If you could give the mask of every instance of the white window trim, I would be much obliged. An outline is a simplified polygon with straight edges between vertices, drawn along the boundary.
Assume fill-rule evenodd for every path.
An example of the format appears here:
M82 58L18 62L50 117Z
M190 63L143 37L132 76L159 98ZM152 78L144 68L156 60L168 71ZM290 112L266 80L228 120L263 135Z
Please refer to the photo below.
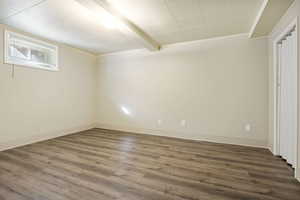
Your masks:
M32 68L45 70L50 71L59 71L59 66L58 68L59 63L58 52L58 47L49 43L26 36L25 35L10 31L6 30L5 30L4 54L4 63L6 64L10 64L17 65L23 67L28 67ZM33 63L29 63L31 62L26 63L19 61L11 60L10 58L8 48L9 50L9 35L12 34L18 36L34 43L37 43L33 45L35 46L44 49L46 48L44 47L47 46L50 47L45 49L47 49L53 52L54 50L56 60L55 61L56 64L54 65L49 64ZM51 68L42 67L44 66L42 65L51 66ZM38 44L41 44L46 45L44 46L40 45Z

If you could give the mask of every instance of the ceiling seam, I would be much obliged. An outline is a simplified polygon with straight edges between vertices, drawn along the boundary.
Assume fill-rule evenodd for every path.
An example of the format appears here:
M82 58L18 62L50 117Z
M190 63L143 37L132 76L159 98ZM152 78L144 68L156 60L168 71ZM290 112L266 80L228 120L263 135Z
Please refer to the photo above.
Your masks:
M177 25L178 28L180 25L179 21L178 20L176 16L175 18L175 16L169 7L168 1L166 0L164 0L164 4L168 11L170 15L174 20Z
M0 18L0 23L2 23L6 20L19 14L25 11L26 10L33 8L47 1L48 0L43 0L39 1L27 7L23 8L19 10L16 10L13 14L9 15L8 16L1 19Z

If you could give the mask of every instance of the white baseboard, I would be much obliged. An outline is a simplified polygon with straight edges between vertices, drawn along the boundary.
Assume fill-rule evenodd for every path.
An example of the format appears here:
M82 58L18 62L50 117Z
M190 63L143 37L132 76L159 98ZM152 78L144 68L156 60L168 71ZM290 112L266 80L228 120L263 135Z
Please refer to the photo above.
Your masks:
M22 138L9 141L5 142L0 142L0 151L2 151L18 147L47 140L63 136L76 133L79 132L91 129L96 127L96 124L89 124L87 125L86 125L78 127L74 127L72 128L59 131L56 131L49 133L34 135L28 137L24 137Z
M270 146L269 148L269 144L268 147L267 147L270 152L275 156L277 155L275 154L274 154L273 150Z
M263 148L268 149L267 141L262 141L244 138L228 137L212 135L192 134L187 134L183 132L169 131L164 131L151 129L147 129L135 127L129 127L118 125L109 124L101 123L97 123L96 128L108 129L112 130L116 130L135 133L151 135L159 136L163 136L176 138L193 140L200 141L205 141L219 143L238 145L246 146Z

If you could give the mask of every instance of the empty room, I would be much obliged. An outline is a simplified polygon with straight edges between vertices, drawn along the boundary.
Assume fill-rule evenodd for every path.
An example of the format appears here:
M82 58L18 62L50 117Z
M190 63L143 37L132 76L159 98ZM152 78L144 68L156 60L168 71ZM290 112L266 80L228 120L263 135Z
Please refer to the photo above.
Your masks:
M0 200L300 200L300 36L299 32L300 0L0 0Z

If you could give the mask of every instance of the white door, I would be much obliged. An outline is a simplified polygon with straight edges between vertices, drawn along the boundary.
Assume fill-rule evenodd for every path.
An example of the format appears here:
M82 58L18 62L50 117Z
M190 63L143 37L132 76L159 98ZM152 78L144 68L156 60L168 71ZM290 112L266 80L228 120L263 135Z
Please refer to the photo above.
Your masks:
M296 147L297 131L297 60L296 56L297 54L296 37L295 33L291 33L282 40L281 44L278 44L278 54L280 86L279 91L279 130L279 150L280 154L287 162L293 166L295 166Z

